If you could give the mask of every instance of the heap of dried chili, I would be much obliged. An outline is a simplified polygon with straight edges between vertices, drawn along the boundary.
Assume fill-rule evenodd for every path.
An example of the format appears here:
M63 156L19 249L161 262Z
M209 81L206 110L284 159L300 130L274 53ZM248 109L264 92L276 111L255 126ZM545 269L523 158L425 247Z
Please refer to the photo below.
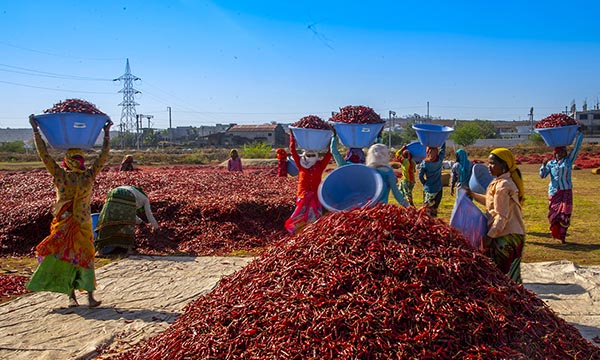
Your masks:
M308 115L291 124L292 127L303 128L315 129L322 130L331 130L331 126L319 117L314 115Z
M13 296L20 295L27 292L25 285L29 278L24 276L17 275L11 274L0 274L0 302Z
M54 104L52 108L47 109L42 112L47 113L53 113L70 112L92 114L98 114L105 115L105 113L101 112L95 105L87 101L80 99L72 98L74 99L67 99L58 103Z
M357 106L347 105L349 106L342 107L339 112L334 114L330 119L330 121L337 122L351 123L358 124L373 124L386 122L371 108L366 106L361 105Z
M222 280L213 291L189 304L182 315L162 333L138 344L132 350L117 357L124 359L398 359L599 359L600 352L531 292L507 278L487 257L471 249L463 237L440 219L431 218L421 209L404 209L391 205L378 205L372 208L327 214L298 234L284 239L238 272Z
M123 184L131 184L141 187L149 196L153 213L160 225L160 231L152 232L149 226L138 226L136 232L136 251L143 254L161 255L179 253L198 255L224 255L237 250L255 251L277 241L285 233L284 224L294 208L294 196L297 184L294 178L277 178L273 173L274 167L246 167L244 173L221 172L218 167L181 166L177 167L153 167L134 172L104 171L98 175L91 199L92 212L100 212L110 190ZM46 171L35 170L20 172L0 172L0 211L8 216L0 217L0 255L32 255L34 247L49 234L53 203L56 199L51 177Z
M534 128L551 128L563 126L578 125L577 121L571 117L565 114L560 113L552 114L536 123Z

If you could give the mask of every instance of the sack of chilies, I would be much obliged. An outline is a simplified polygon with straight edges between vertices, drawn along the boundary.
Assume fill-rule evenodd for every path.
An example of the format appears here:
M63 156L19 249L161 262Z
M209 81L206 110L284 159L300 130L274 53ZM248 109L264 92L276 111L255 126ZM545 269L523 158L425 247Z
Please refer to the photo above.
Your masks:
M457 192L455 204L451 215L450 224L465 236L474 248L480 249L482 240L487 232L487 219L483 212L480 210L466 194L466 191L459 189Z

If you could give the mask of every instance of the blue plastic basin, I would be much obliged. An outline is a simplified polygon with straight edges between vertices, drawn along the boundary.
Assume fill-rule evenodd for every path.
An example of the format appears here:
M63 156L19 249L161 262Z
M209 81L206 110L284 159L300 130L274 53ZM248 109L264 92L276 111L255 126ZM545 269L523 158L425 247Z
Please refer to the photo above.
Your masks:
M92 229L94 237L94 240L97 236L96 229L98 223L99 215L101 214L97 213L93 213L91 214L92 222Z
M287 159L287 173L292 176L297 176L299 172L298 168L293 158L289 155Z
M293 127L289 126L290 130L293 134L296 140L298 146L303 149L311 151L319 151L328 148L331 140L332 134L332 130L325 130Z
M469 180L469 188L474 192L481 194L485 194L487 188L489 184L494 178L489 171L488 167L483 164L474 164L472 168L472 172L471 177Z
M418 141L413 141L406 146L407 150L411 152L413 160L416 162L420 162L423 161L426 156L426 147Z
M535 132L540 134L540 135L547 145L551 147L556 147L567 146L571 144L576 137L579 125L570 125L568 126L564 126L549 128L538 128L534 129Z
M328 211L337 212L373 205L375 201L380 195L383 188L383 180L377 171L362 164L349 164L337 168L327 175L318 188L318 196L321 203Z
M450 134L454 129L450 127L434 124L413 124L412 127L415 131L419 141L422 145L432 147L438 147L442 146L447 139Z
M347 147L352 148L361 148L368 147L374 143L385 124L386 123L368 124L355 124L339 122L331 122L342 144Z
M34 118L38 121L39 127L48 142L53 148L65 150L71 148L89 149L93 147L97 140L106 122L110 119L107 115L79 113L49 113L51 114L36 115Z

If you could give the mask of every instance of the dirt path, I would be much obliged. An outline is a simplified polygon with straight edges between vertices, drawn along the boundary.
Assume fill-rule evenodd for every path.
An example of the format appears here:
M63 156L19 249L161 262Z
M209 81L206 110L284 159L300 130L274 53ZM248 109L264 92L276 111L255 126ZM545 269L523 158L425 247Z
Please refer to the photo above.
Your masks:
M0 306L0 359L89 359L97 355L96 349L105 346L111 349L125 350L132 344L163 330L178 316L189 301L212 290L220 278L239 270L253 259L246 257L162 257L134 256L106 265L97 271L98 285L97 297L104 302L99 308L89 309L84 295L80 295L82 306L75 308L66 308L67 295L48 293L38 293L28 294ZM545 263L523 264L522 271L525 287L534 292L567 321L577 327L585 338L596 344L593 339L600 335L600 266L588 267L579 267L567 261Z
M134 256L105 266L97 270L98 291L94 294L103 302L99 308L88 309L85 294L78 295L80 306L76 308L67 308L67 295L44 292L28 294L0 306L0 359L86 359L95 356L97 347L108 345L112 348L124 349L129 345L163 330L177 317L188 302L202 294L208 293L223 276L233 273L253 259L246 257L160 257Z

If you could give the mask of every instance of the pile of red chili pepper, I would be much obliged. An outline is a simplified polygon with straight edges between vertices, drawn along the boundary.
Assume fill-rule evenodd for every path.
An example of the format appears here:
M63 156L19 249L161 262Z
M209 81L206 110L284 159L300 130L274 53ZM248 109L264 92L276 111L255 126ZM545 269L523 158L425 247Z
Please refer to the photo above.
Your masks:
M152 233L149 226L138 226L136 232L136 251L143 254L169 254L224 255L236 250L255 251L276 241L285 234L284 223L293 211L297 180L291 177L287 178L275 177L274 167L247 167L243 173L228 172L221 168L212 166L149 167L133 172L120 172L113 168L107 168L97 176L92 195L91 204L92 212L100 212L109 191L117 186L126 185L140 186L149 197L153 213L160 226L158 231ZM0 255L31 255L36 245L49 234L52 208L56 196L50 175L44 170L16 172L0 172L0 210L5 216L0 217Z
M600 153L580 152L577 157L574 163L575 166L580 169L592 169L600 167ZM541 164L544 159L549 160L553 158L553 153L539 154L534 153L532 154L524 155L516 154L515 157L517 164Z
M319 117L314 115L309 115L302 118L295 123L291 124L292 127L303 128L315 129L322 130L331 130L331 126Z
M357 106L347 105L349 106L342 107L339 112L333 115L330 119L330 121L337 122L351 123L358 124L372 124L381 123L385 122L381 118L372 108L364 106Z
M578 125L577 121L571 117L565 114L560 113L552 114L536 123L534 128L551 128L563 126Z
M511 281L485 256L471 249L464 238L441 220L429 217L424 211L412 208L404 209L391 205L378 205L372 208L328 214L299 234L285 238L238 272L222 280L213 291L189 304L182 315L161 334L141 342L130 351L119 355L121 359L404 359L599 359L600 351L581 336L578 330L561 319L541 300L522 286Z
M20 295L27 292L25 285L29 278L24 276L9 274L0 275L0 302L9 298L12 296Z
M42 112L47 113L55 113L70 112L92 114L98 114L105 115L104 113L97 109L95 105L87 101L79 99L73 98L75 99L67 99L58 103L54 104L52 108L47 109Z

